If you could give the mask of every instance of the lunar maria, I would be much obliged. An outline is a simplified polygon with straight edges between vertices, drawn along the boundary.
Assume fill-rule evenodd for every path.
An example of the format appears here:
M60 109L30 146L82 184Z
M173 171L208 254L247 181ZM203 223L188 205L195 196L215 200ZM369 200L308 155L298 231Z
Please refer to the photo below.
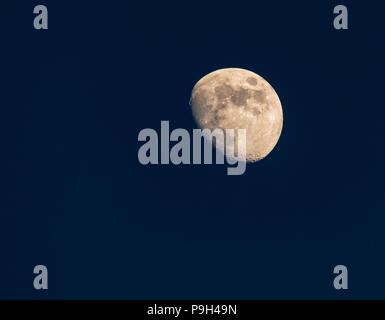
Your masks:
M190 134L186 129L178 128L170 131L169 121L161 121L160 136L159 140L157 130L149 128L143 129L138 133L138 142L146 142L138 149L138 160L142 165L171 164L178 165L182 164L186 165L191 164L213 164L213 145L215 139L216 150L215 157L215 164L225 164L225 159L228 165L227 172L228 175L242 175L246 169L246 129L237 129L236 135L233 129L192 129L192 139ZM203 163L202 160L202 139L203 141ZM170 147L170 142L175 144ZM237 141L234 140L237 136Z

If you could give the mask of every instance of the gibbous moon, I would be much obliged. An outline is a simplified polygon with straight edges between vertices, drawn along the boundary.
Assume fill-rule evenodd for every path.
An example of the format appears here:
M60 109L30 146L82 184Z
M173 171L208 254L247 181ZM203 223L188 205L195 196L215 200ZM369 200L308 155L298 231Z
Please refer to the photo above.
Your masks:
M252 162L260 160L267 156L275 146L279 139L283 125L283 115L281 103L277 94L270 84L262 77L248 70L236 68L227 68L225 69L220 69L210 73L199 80L193 88L190 103L193 115L198 125L202 129L234 129L236 133L238 129L246 129L246 162Z

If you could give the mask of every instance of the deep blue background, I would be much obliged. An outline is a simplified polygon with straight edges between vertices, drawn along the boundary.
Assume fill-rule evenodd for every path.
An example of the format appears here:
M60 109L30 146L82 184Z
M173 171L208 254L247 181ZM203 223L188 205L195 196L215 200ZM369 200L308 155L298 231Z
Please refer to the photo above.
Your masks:
M163 1L20 1L2 3L0 66L1 201L0 208L0 298L135 299L202 298L262 299L331 298L385 298L384 101L383 27L379 2L357 4L350 1L220 1L167 3ZM160 129L160 120L169 120L172 128L195 128L188 103L193 85L207 73L223 67L239 67L254 71L269 81L281 99L284 115L284 128L278 144L268 158L248 166L244 176L226 176L226 166L142 166L137 162L138 132L144 128ZM333 7L340 3L349 6L349 31L333 30ZM334 265L345 264L349 271L349 291L335 291L332 285ZM46 3L49 11L49 30L39 31L33 29L33 6ZM45 264L49 271L49 291L36 291L33 287L33 266Z

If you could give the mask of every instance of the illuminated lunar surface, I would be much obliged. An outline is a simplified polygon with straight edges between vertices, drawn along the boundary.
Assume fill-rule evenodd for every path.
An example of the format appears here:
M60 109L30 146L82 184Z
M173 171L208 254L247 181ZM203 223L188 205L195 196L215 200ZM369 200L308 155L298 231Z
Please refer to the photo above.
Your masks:
M283 114L280 100L277 94L270 84L260 76L248 70L236 68L227 68L212 72L200 79L193 88L190 103L193 115L198 125L202 129L235 129L235 142L237 141L237 129L246 129L246 162L252 162L260 160L267 156L272 150L278 141L282 130L283 122ZM223 149L223 145L219 147L218 145L215 147ZM237 150L237 142L234 149Z

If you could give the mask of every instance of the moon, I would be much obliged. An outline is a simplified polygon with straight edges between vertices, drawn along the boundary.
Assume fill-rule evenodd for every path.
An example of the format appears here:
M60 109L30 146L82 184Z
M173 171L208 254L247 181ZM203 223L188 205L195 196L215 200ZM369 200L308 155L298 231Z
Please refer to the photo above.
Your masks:
M190 102L193 115L198 126L202 129L235 129L235 140L237 141L236 135L237 129L246 129L246 162L252 162L259 161L267 156L273 149L277 143L281 134L283 123L283 115L281 103L277 94L271 85L263 78L255 73L244 69L236 68L227 68L217 70L208 74L199 80L195 85L192 91ZM215 147L223 149L223 145Z

